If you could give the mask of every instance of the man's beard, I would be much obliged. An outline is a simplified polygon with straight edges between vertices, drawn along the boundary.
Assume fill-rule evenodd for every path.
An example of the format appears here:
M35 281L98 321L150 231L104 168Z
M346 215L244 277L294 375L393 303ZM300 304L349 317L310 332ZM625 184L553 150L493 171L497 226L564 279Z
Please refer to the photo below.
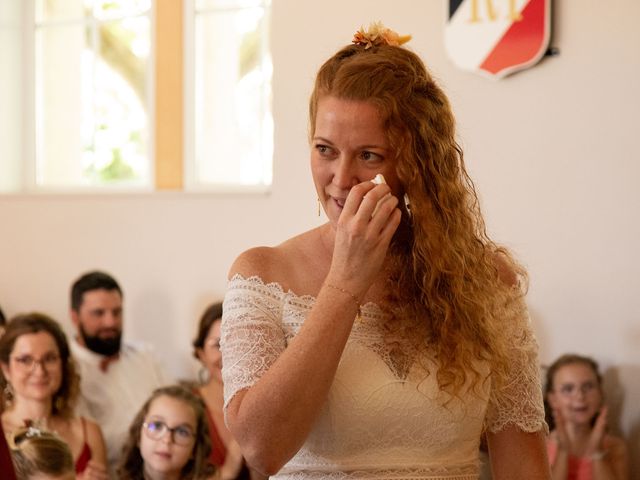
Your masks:
M118 353L120 349L122 332L120 332L115 336L107 338L101 338L97 336L92 336L88 335L81 324L79 326L79 333L87 349L88 349L98 354L109 357Z

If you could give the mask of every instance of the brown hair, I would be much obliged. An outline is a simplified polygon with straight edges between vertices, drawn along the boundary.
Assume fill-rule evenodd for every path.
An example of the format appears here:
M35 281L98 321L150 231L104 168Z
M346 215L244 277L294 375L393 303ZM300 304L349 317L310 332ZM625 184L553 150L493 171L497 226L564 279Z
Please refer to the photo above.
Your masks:
M25 428L15 431L8 442L11 448L11 454L14 465L17 480L28 480L32 475L43 474L54 476L61 476L67 474L75 474L73 457L70 449L66 442L53 433L30 428Z
M117 291L122 299L123 293L117 281L110 275L104 272L98 271L92 271L84 274L75 281L71 288L71 309L78 312L84 300L84 294L87 292L96 290Z
M204 348L204 343L210 330L212 325L214 324L216 320L221 320L223 311L223 307L221 302L216 302L209 306L202 315L200 319L196 336L191 345L194 347L193 354L194 357L199 360L196 350Z
M568 365L581 364L586 366L592 370L596 378L600 390L602 393L602 377L600 372L598 363L590 357L584 356L577 354L571 353L562 355L557 359L546 369L544 389L544 396L545 418L550 430L555 429L555 422L552 410L548 402L548 394L554 390L554 381L556 373L563 367Z
M488 237L474 185L465 168L462 150L456 141L455 120L448 99L416 54L402 47L381 45L366 49L360 45L350 45L341 49L320 68L310 100L310 138L313 137L319 100L325 96L372 103L381 114L390 144L395 154L397 174L410 202L412 217L405 216L390 248L393 263L389 286L388 308L399 319L423 318L420 338L429 342L439 363L436 379L441 388L457 395L469 379L475 387L486 377L478 368L478 360L487 360L491 363L492 380L499 389L504 384L510 369L509 346L504 334L503 311L523 296L524 288L514 288L515 279L505 283L500 277L519 275L519 287L526 285L526 274L505 249L498 246Z
M75 406L79 393L79 386L80 378L77 372L75 362L72 358L66 336L58 323L43 313L32 312L14 317L8 323L4 334L0 339L0 362L8 366L11 354L18 338L23 335L45 332L52 336L58 348L62 367L62 377L60 387L53 397L52 402L52 415L68 418L73 416ZM0 371L0 404L3 408L7 400L5 388L8 382Z
M127 441L123 448L120 463L117 471L119 480L143 480L144 461L141 455L139 446L142 427L152 402L159 397L164 395L184 402L193 409L197 423L195 435L195 441L191 458L183 468L181 476L182 480L195 480L209 478L215 471L215 467L209 463L209 456L211 452L211 441L205 411L206 407L201 399L184 387L176 385L156 389L142 407L131 424Z

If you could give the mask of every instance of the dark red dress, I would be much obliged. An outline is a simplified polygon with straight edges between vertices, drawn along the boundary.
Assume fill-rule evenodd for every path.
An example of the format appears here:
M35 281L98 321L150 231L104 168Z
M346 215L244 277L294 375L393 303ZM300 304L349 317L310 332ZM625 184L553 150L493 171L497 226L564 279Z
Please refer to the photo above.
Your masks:
M82 424L83 430L83 436L84 442L82 450L75 464L75 468L76 474L80 474L86 469L88 464L92 457L91 450L86 440L86 421L84 417L81 417Z
M16 480L16 479L10 452L2 426L0 421L0 473L2 473L2 479L11 480Z

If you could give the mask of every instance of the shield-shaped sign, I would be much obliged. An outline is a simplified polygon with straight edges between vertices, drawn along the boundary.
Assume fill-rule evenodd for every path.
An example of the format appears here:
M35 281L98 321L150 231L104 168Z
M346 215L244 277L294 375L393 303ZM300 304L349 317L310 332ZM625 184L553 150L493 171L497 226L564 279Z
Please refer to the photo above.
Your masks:
M445 31L445 47L449 56L458 67L495 78L500 78L517 71L531 67L539 61L547 50L550 36L550 0L448 0L448 15Z

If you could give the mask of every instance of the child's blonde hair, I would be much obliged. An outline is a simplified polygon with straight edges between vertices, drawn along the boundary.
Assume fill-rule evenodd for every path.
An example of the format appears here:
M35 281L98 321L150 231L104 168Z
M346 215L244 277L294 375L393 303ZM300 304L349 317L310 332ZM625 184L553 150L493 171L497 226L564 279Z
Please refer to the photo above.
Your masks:
M28 480L37 474L49 475L53 477L60 477L67 475L71 478L75 478L75 470L73 457L68 444L54 433L33 427L27 427L15 431L8 439L17 480Z

